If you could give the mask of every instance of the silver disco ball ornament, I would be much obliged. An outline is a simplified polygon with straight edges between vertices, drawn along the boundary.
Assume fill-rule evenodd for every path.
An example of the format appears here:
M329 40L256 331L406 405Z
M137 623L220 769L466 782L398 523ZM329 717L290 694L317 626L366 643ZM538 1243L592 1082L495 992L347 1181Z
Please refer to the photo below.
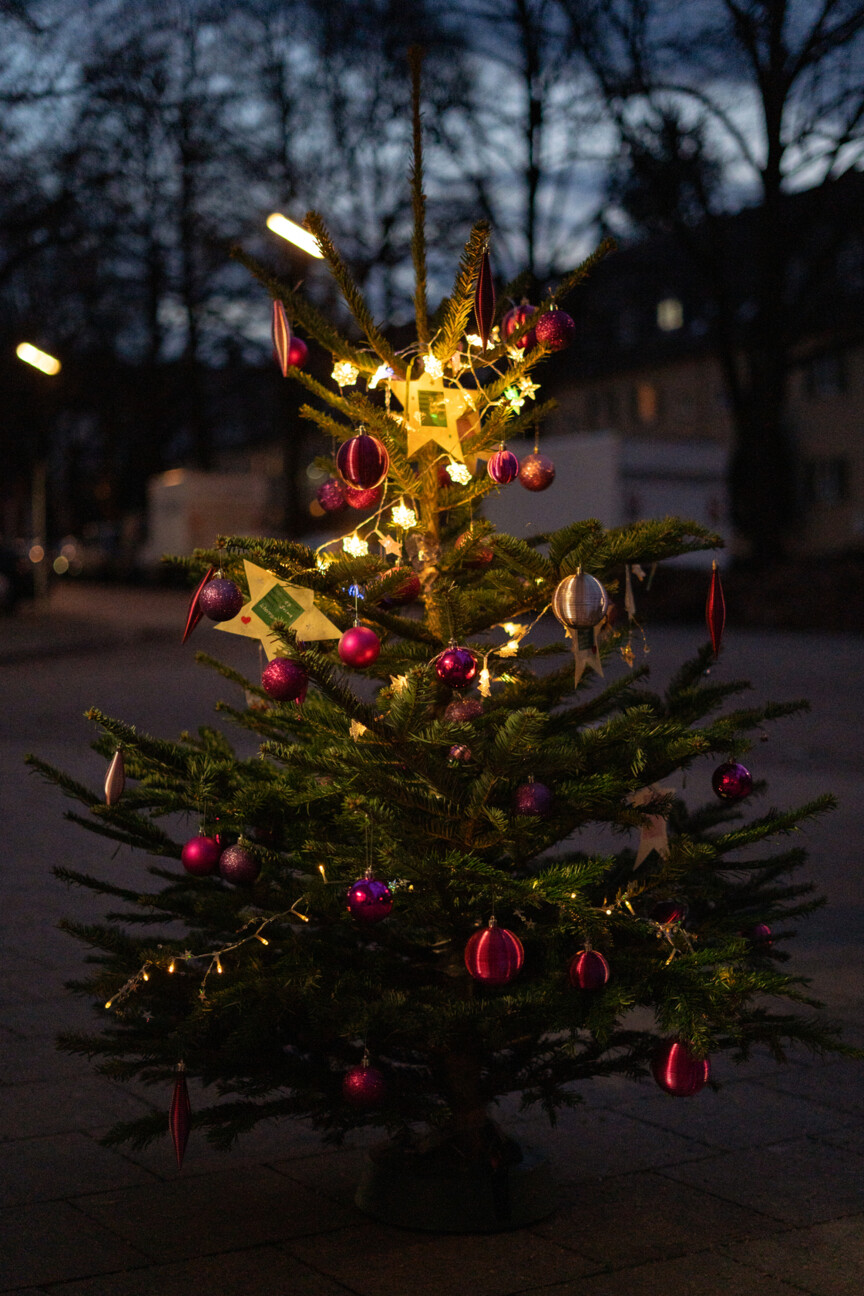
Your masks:
M606 615L609 602L607 592L599 581L589 574L580 573L564 578L558 585L553 596L552 609L557 619L566 627L572 629L590 628L600 623Z

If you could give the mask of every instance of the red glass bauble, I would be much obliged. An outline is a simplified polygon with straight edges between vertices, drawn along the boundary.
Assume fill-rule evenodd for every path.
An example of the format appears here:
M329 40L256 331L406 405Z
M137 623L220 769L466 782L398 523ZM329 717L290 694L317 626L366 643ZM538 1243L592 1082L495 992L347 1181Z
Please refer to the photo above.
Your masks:
M385 883L373 878L361 878L353 883L347 893L347 907L353 918L364 924L374 924L388 917L392 909L392 893Z
M487 464L487 471L490 478L497 484L508 484L515 479L519 471L519 461L515 454L505 449L501 449L492 454Z
M477 659L468 649L452 645L436 658L435 670L438 677L442 682L456 688L463 688L468 686L476 676L477 670Z
M711 638L712 648L715 657L719 654L726 618L726 605L719 570L715 561L712 568L712 574L705 609L706 624Z
M336 459L337 469L344 480L353 487L370 490L380 485L386 476L389 468L389 455L384 445L376 438L362 431L360 434L343 443L338 449Z
M338 644L338 652L341 659L345 664L358 669L364 668L372 664L379 656L381 644L375 632L368 627L358 625L351 628L342 634Z
M367 1063L350 1069L343 1078L342 1087L343 1098L354 1107L369 1108L376 1106L384 1099L386 1092L386 1080L381 1072Z
M520 815L546 817L551 813L553 805L553 795L549 788L541 783L532 781L519 786L516 790L514 800L515 812Z
M509 930L499 927L493 920L488 927L475 932L468 941L464 955L466 968L473 978L488 985L504 985L513 980L520 970L524 960L524 949L518 938Z
M444 718L448 721L458 723L470 722L482 715L483 711L482 702L477 698L460 698L451 702L444 711Z
M660 1046L655 1054L651 1064L652 1073L657 1084L668 1093L674 1096L693 1096L703 1088L710 1075L710 1063L708 1059L697 1059L683 1042L672 1040L668 1040Z
M216 838L201 834L187 841L182 849L181 858L184 868L191 874L198 876L210 875L216 869L221 853L221 844Z
M370 509L379 505L383 496L383 486L379 485L370 489L357 488L347 484L343 489L345 501L350 507L359 510Z
M198 598L199 608L207 618L217 623L229 620L237 615L244 603L243 593L234 582L226 578L216 577L210 581L202 588Z
M262 674L262 686L268 695L278 701L303 701L308 684L308 674L300 664L288 658L278 657L268 663Z
M576 332L576 326L571 316L562 310L552 310L541 316L535 328L537 342L552 351L558 351L564 349L574 340Z
M219 875L226 880L235 884L250 884L256 881L261 871L261 864L252 853L240 844L236 844L225 849L222 853L219 860Z
M745 798L751 793L753 784L752 776L745 766L736 762L725 762L714 771L711 782L713 790L718 797L724 800L737 801Z
M308 348L305 342L295 335L292 335L287 354L288 361L288 365L299 368L303 368L308 358Z
M686 918L688 910L686 904L680 901L670 900L657 902L653 907L650 913L650 918L655 922L663 926L667 926L677 922L683 922Z
M482 537L475 535L471 530L461 534L454 542L454 548L460 555L465 566L479 570L486 569L495 559L494 549Z
M470 748L463 744L454 744L449 751L449 759L463 763L467 763L471 761L472 755Z
M535 452L524 457L520 464L518 477L521 485L532 492L540 492L548 488L554 481L556 474L555 466L552 460L545 455Z
M596 991L601 989L608 983L610 975L609 965L603 955L593 950L583 950L576 954L569 964L569 978L572 986L589 991Z
M537 308L524 302L506 313L502 320L501 329L503 337L507 339L529 319L535 312ZM531 350L536 344L536 329L532 328L517 341L513 344L520 349Z
M344 508L346 500L343 487L337 479L331 477L320 486L316 493L316 499L326 513L335 513Z
M419 576L409 567L394 567L382 575L388 577L388 583L397 573L401 578L395 589L391 587L390 592L380 596L376 594L376 587L377 581L370 584L367 588L367 598L371 601L378 602L382 608L386 609L390 607L403 606L413 602L420 593L421 587Z

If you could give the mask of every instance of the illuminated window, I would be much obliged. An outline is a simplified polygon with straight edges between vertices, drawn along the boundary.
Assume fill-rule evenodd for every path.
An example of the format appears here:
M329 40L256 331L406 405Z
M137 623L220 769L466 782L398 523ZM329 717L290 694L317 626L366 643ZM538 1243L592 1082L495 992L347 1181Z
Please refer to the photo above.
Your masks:
M657 388L651 383L645 382L638 382L633 390L633 406L634 414L638 422L648 424L655 422L658 416L659 401Z
M680 329L683 324L683 306L680 300L676 298L666 298L657 303L657 325L660 330L669 332Z

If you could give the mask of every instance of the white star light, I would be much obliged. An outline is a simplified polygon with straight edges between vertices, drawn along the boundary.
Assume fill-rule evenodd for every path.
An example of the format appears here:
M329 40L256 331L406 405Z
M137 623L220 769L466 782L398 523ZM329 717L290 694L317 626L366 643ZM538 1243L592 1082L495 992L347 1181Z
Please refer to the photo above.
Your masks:
M405 505L404 500L400 500L399 504L391 510L391 520L394 525L404 530L408 530L416 526L417 522L417 517L416 512Z
M430 352L423 357L424 373L431 379L437 379L443 377L444 367L440 360Z
M343 550L350 556L355 557L366 556L369 551L369 546L368 541L362 539L356 534L343 537Z
M360 372L350 361L340 361L335 363L331 375L332 379L340 386L351 386L355 385Z
M471 472L465 464L452 460L446 467L446 472L453 482L464 485L469 484L472 480L472 476Z
M368 390L374 390L381 381L390 381L394 376L394 370L386 364L381 364L368 382Z

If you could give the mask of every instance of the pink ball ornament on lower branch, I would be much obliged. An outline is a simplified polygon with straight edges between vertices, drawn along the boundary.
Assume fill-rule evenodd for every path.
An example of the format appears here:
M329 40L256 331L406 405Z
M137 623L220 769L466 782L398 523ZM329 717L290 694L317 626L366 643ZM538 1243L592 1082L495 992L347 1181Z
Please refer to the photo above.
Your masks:
M608 983L610 976L610 971L608 963L602 954L592 949L584 949L575 955L569 965L569 980L573 987L589 991L597 991L601 989Z
M357 922L366 925L376 924L389 916L393 906L392 893L386 884L368 874L354 882L347 891L347 910Z
M710 1076L710 1063L707 1058L698 1059L684 1042L672 1039L665 1042L657 1049L651 1064L652 1074L657 1084L666 1092L673 1096L694 1096L703 1088Z
M277 701L292 701L303 702L308 686L308 675L305 669L297 662L285 657L276 657L268 663L262 674L262 687L268 695Z
M464 955L465 965L472 978L486 985L499 986L507 984L517 976L524 962L524 949L519 939L506 928L500 928L493 917L487 927L476 932L469 938Z
M225 880L236 885L250 885L256 881L261 871L261 863L242 841L225 849L222 853L219 860L219 874Z
M722 800L735 801L744 799L752 792L753 780L750 771L740 763L730 761L722 764L715 770L712 776L712 787L716 795Z
M469 747L464 744L454 744L450 749L448 755L451 762L465 764L472 762L472 753Z
M343 633L338 644L338 652L341 659L346 665L358 669L362 669L374 663L379 656L381 644L375 632L366 626L356 625Z
M495 557L494 548L480 536L476 535L470 530L461 534L454 542L454 549L459 554L466 567L481 571L491 565Z
M444 717L447 721L458 723L469 723L482 715L483 711L482 703L479 698L457 698L446 706Z
M200 834L186 842L182 849L181 860L186 871L194 876L205 876L213 873L219 861L222 850L221 844L216 838Z
M362 1063L346 1072L342 1082L342 1096L351 1106L362 1109L372 1108L379 1105L386 1096L387 1084L383 1073L370 1065L367 1057Z

